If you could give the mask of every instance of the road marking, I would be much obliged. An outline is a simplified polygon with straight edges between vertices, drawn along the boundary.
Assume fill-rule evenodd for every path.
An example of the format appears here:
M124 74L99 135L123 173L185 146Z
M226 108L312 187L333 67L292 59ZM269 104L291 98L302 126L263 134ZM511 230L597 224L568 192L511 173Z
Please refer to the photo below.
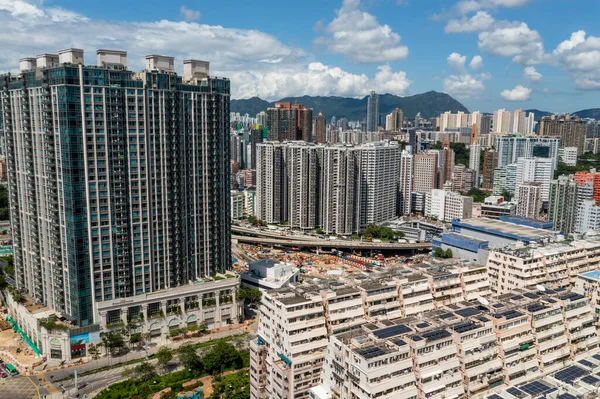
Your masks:
M38 385L35 384L32 379L28 376L29 377L26 377L31 383L35 388L37 392L38 396L39 399L41 399L41 395Z

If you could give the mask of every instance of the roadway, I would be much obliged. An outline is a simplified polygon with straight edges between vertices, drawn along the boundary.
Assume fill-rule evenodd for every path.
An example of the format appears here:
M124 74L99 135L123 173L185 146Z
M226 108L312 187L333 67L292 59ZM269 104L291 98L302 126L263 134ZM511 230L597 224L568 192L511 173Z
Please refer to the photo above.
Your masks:
M300 236L290 236L279 233L251 228L248 228L240 226L232 225L231 229L233 233L246 234L257 237L264 237L276 239L282 239L282 237L286 238L290 237L296 240L307 241L311 241L316 239L312 237Z
M53 384L59 392L62 392L62 396L57 395L57 397L68 398L82 398L85 393L90 397L94 396L93 394L115 383L127 379L122 376L122 372L127 368L133 368L138 364L133 364L126 367L121 364L131 360L144 358L146 354L145 350L134 350L123 356L114 358L110 357L105 357L91 361L85 365L81 365L50 372L44 374L44 378ZM206 342L212 339L239 336L241 341L239 349L244 350L248 350L248 342L243 329L235 329L226 331L216 332L206 336L167 343L166 345L153 345L148 350L148 355L153 355L163 346L175 349L182 345L202 342ZM78 377L78 385L77 390L75 387L74 376L74 371L77 370L79 374L108 366L109 369ZM153 358L149 360L150 364L156 365L157 360ZM176 364L177 360L172 361ZM5 398L0 395L0 398Z
M289 236L275 238L253 237L237 235L233 235L232 239L242 243L260 244L284 247L311 248L321 249L326 248L356 249L375 250L384 250L388 251L393 250L399 251L408 250L427 251L432 249L432 243L384 243L344 240L297 239L297 237Z

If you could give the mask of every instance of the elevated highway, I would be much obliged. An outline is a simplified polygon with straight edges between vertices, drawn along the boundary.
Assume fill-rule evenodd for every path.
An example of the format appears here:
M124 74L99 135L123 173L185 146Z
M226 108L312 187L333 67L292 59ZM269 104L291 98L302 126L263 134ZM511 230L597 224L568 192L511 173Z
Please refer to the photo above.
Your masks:
M329 240L309 239L290 236L275 238L243 236L244 235L233 235L232 239L242 243L269 245L283 247L319 249L321 250L325 249L368 250L372 251L401 252L408 251L412 252L419 251L430 251L432 247L431 243L384 243L338 240Z

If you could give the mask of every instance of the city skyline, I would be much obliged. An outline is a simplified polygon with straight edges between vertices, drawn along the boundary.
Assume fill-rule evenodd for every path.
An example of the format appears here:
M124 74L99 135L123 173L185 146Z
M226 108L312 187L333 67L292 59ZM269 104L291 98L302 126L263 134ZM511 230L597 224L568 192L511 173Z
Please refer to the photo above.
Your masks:
M594 60L599 53L593 16L600 6L591 1L579 2L566 19L560 1L542 5L540 0L462 0L444 4L391 1L372 2L353 0L303 3L302 7L286 6L266 1L259 7L241 2L222 4L155 4L133 14L121 9L114 0L108 0L100 5L64 0L48 3L18 0L7 0L0 5L4 53L0 58L0 72L16 71L15 59L69 47L82 48L88 52L96 48L114 48L127 50L132 60L131 70L141 70L143 55L154 53L174 54L178 64L184 57L212 60L215 76L229 76L232 82L232 98L247 98L255 95L270 100L299 95L331 95L363 97L373 90L381 94L409 95L433 90L447 92L471 109L534 108L555 112L566 112L595 107L596 90L600 89L600 68ZM43 42L27 40L33 30L47 38ZM562 23L555 27L543 22L560 18ZM278 18L293 11L294 18Z

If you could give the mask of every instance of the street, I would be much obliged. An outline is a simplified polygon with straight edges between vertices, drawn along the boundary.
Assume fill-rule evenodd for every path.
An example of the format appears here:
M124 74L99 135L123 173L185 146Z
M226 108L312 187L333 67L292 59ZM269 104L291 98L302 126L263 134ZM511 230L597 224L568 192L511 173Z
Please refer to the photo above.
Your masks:
M139 363L126 366L120 366L117 364L145 357L145 350L133 351L123 356L116 358L103 358L94 360L87 364L50 372L44 374L45 379L60 391L64 391L63 396L65 398L83 397L83 393L91 397L90 393L104 388L114 383L124 379L121 374L126 368L132 368ZM211 340L245 334L242 329L232 330L214 333L208 336L199 337L170 343L164 346L175 349L184 344L190 344L206 342ZM84 376L78 376L78 388L76 392L75 388L74 373L76 369L78 374L104 367L115 365L109 369ZM158 345L149 348L148 353L150 355L155 354L162 346ZM248 347L248 341L244 339L241 350L246 350ZM151 359L148 363L156 364L156 359ZM60 382L52 382L62 380L67 378L67 380Z

